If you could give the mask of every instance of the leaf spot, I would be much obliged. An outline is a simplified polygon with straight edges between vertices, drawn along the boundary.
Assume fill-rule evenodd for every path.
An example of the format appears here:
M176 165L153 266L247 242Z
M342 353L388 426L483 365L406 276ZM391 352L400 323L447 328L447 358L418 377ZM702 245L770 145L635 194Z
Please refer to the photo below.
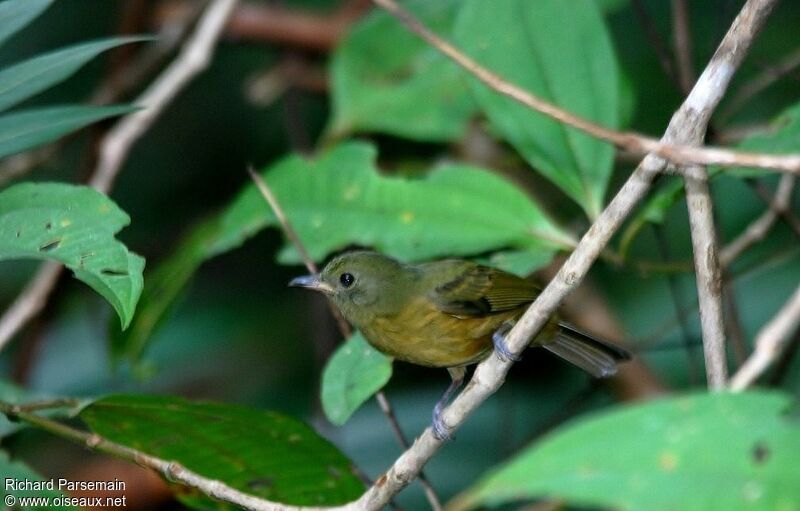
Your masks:
M50 230L52 230L52 226L53 227L51 222L47 222L45 225L45 229L49 231Z
M767 461L771 453L769 447L765 443L761 442L756 442L753 447L752 454L753 461L757 464L761 464Z
M298 443L302 440L302 436L296 433L290 435L286 440L290 443Z
M62 221L61 219L60 226L63 228L65 228L71 225L71 220L67 219L63 219Z
M117 270L111 269L105 268L107 269L102 269L100 273L104 275L113 277L124 276L128 276L128 272L124 270Z
M352 184L345 189L343 195L343 199L346 201L352 201L357 198L360 192L360 187L356 184Z
M764 492L763 488L760 484L755 481L747 481L743 487L743 496L746 501L751 502L758 500L762 497Z
M675 470L678 464L678 457L674 453L670 452L665 452L660 455L659 462L660 468L666 472L671 472Z
M246 483L247 487L252 490L262 490L267 489L273 486L274 482L271 478L267 477L261 477L256 479L250 480Z
M54 249L58 248L61 242L61 239L58 239L51 241L39 247L39 251L43 252L47 252Z
M401 214L400 218L401 222L405 224L409 224L414 220L414 216L413 212L407 211L406 211Z
M341 471L336 467L332 465L327 465L326 468L329 474L336 479L341 479L342 475L343 475Z

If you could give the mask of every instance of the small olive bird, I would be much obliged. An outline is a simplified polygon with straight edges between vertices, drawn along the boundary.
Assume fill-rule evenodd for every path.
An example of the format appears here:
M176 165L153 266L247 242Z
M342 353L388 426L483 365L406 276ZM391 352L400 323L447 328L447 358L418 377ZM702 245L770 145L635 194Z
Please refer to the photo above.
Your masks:
M433 410L433 430L438 439L449 438L448 428L441 419L441 413L452 395L462 384L467 366L478 362L489 356L493 347L499 357L509 361L511 355L505 344L505 335L540 292L535 285L512 274L465 260L451 259L414 265L404 264L384 255L370 251L353 251L337 256L328 263L320 274L296 277L288 285L320 291L330 298L348 321L361 331L368 342L381 352L396 359L424 366L447 368L453 381ZM541 346L599 378L615 375L618 361L630 359L629 354L623 349L584 333L554 317L529 345Z

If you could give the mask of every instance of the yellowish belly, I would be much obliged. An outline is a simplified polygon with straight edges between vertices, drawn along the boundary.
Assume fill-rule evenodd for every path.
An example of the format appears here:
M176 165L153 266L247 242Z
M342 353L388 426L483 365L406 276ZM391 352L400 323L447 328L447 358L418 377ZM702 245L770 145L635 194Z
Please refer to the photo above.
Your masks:
M509 319L516 319L524 311L515 310L483 317L457 317L443 313L426 301L406 309L397 315L376 318L360 328L368 341L380 351L397 359L420 365L435 367L457 367L477 362L487 355L492 348L492 335L503 322Z

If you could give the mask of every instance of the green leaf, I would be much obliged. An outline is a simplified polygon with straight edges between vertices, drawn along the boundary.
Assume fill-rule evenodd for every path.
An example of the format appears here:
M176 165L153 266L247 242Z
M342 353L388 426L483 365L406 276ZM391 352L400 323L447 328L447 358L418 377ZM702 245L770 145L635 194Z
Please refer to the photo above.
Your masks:
M420 180L380 175L375 167L375 150L367 144L351 143L342 145L312 160L293 155L268 168L263 174L312 257L318 262L332 252L353 244L372 247L403 260L420 260L446 256L472 255L505 248L514 248L532 251L561 249L571 245L570 237L547 218L538 206L513 184L490 172L465 165L447 165L434 170ZM219 238L212 248L214 254L233 248L263 227L279 225L255 185L249 185L222 215ZM294 249L290 247L282 253L281 261L288 262L300 261Z
M34 499L45 498L54 499L62 496L64 492L58 491L58 480L47 479L36 472L24 463L20 461L12 461L6 452L0 450L0 473L2 477L0 491L4 504L3 509L26 510L78 509L72 506L56 505L52 499L49 505L22 505L19 499ZM8 482L17 483L26 481L35 482L52 482L54 489L37 489L25 490L5 489ZM13 505L7 506L13 501L7 500L9 495L14 497Z
M0 158L7 156L56 139L66 134L103 119L128 113L134 111L136 107L124 106L94 107L90 106L60 106L34 109L7 114L0 117Z
M50 6L53 0L6 0L0 3L0 45L4 42L18 31L26 26Z
M529 0L466 0L460 10L455 30L456 40L466 53L505 79L569 111L610 128L620 126L620 71L605 22L595 1ZM475 79L469 81L476 99L496 131L513 145L532 166L582 206L590 217L596 217L602 208L613 165L613 147L577 130L570 128L493 91Z
M321 396L323 409L329 420L336 425L343 425L357 409L388 382L392 373L392 359L380 353L368 343L360 332L356 332L344 343L336 351L328 361L323 372Z
M117 46L133 42L142 41L148 39L141 37L126 37L109 39L79 44L38 56L6 68L0 71L0 112L64 80L73 74L86 63L100 53Z
M563 427L526 450L483 480L461 497L457 509L524 499L555 498L579 506L634 510L734 511L739 510L789 511L800 508L800 469L795 455L800 451L800 427L782 416L791 402L785 394L753 392L741 394L717 393L675 397L616 409Z
M422 141L448 141L458 139L464 134L466 126L476 107L470 95L463 72L439 52L410 32L399 22L385 11L377 10L355 26L335 52L331 69L333 109L332 123L328 130L337 137L360 131L385 133ZM459 4L458 0L414 0L403 4L437 33L450 33Z
M341 504L357 498L363 492L363 485L353 472L351 462L331 444L301 422L277 413L231 405L202 402L191 402L180 398L159 396L118 395L97 401L83 410L79 416L94 432L113 441L164 459L173 460L206 477L218 480L244 492L286 504L323 506Z
M130 222L128 215L106 196L90 188L56 183L21 183L0 192L0 260L28 258L60 261L73 271L75 277L87 284L109 301L116 311L124 329L130 322L143 286L142 277L144 259L130 251L113 236Z

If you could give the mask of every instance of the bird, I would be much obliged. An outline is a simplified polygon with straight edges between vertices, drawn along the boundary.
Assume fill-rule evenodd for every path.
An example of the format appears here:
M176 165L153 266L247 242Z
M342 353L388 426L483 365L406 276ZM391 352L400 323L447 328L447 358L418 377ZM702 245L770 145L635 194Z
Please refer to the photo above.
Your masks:
M446 259L416 264L407 264L375 251L355 250L340 254L329 261L320 273L295 277L288 286L307 288L323 293L332 301L345 319L361 332L366 340L379 351L395 359L423 366L448 369L452 382L434 407L432 427L435 437L440 440L450 439L450 428L442 421L442 413L452 396L463 383L467 367L489 357L493 351L503 360L515 359L505 344L505 336L541 291L534 283L507 272L465 259ZM554 316L528 345L542 347L600 379L616 374L618 362L630 359L630 355L625 349L591 335Z

